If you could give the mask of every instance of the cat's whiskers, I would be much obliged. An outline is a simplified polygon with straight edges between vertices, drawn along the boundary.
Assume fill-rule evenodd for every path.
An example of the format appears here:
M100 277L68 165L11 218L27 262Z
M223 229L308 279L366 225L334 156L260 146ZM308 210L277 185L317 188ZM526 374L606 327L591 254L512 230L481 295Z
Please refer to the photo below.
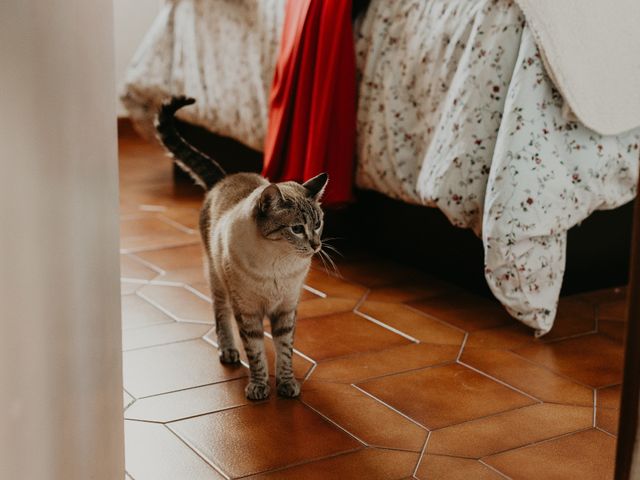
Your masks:
M341 276L341 275L335 263L328 253L322 248L318 252L318 253L326 269L330 274L332 270L336 276ZM327 261L329 262L329 266L327 266Z
M336 254L344 258L344 256L337 248L330 244L329 244L325 241L323 241L323 245L322 246L327 248Z

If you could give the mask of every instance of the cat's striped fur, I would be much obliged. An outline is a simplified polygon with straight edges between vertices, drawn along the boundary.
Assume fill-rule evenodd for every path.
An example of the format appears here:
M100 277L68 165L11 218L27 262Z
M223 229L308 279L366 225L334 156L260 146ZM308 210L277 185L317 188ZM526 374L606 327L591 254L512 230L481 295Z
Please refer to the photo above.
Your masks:
M264 399L269 395L268 368L264 344L263 317L269 317L276 350L276 382L278 394L287 397L294 397L300 394L300 387L294 376L292 365L293 344L298 300L313 255L320 250L323 215L319 202L327 182L327 174L321 174L303 184L288 182L272 184L258 174L242 173L225 176L224 171L216 162L187 143L175 129L174 114L181 107L193 103L192 99L178 97L163 106L158 116L157 129L160 140L173 155L180 166L186 170L208 191L200 214L200 229L205 249L213 302L220 359L223 363L237 363L241 359L233 339L232 324L235 317L250 367L250 381L246 388L247 397L254 400Z

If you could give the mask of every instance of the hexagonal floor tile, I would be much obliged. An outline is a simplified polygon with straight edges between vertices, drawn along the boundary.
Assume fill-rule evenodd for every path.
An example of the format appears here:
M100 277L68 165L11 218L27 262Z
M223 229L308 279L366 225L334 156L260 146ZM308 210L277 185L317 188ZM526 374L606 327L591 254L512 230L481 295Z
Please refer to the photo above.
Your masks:
M361 448L361 444L298 401L273 398L267 402L258 403L171 423L169 427L194 449L227 475L234 478L254 474Z
M532 361L575 380L590 386L597 387L619 383L622 377L622 367L624 350L622 345L599 334L594 334L543 345L537 345L517 350L516 353Z
M402 373L359 383L360 387L429 429L436 429L506 411L536 403L536 401L459 364L450 364L444 366L440 366Z
M132 395L138 398L170 392L247 376L247 369L241 366L232 366L222 365L218 358L218 352L216 348L203 340L199 339L125 352L123 356L123 364L124 386Z
M466 347L461 357L461 361L489 375L533 396L542 401L587 406L593 406L593 399L594 393L592 389L561 376L540 365L531 362L514 353L502 350L486 349L476 349Z
M157 305L161 308L170 312L176 317L182 320L213 324L214 320L213 311L211 303L185 288L179 286L149 285L143 287L137 292L140 296Z
M184 322L173 322L153 326L123 330L123 351L131 350L172 343L203 337L212 327L208 325Z
M592 426L593 418L593 408L551 404L537 404L452 426L432 432L427 447L427 452L437 454L473 458L477 459L569 433L586 429Z
M128 295L123 297L121 301L122 315L122 327L124 330L163 324L170 324L175 320L142 298L136 295Z
M196 480L222 480L226 478L210 466L163 425L144 422L125 421L125 430L126 469L134 479L173 480L185 478Z
M400 345L412 343L405 338L370 321L354 313L349 312L321 317L310 318L299 321L297 325L294 346L300 351L317 361L325 360L331 358L378 350Z
M465 335L463 331L441 322L404 305L388 303L376 302L366 300L358 309L358 311L414 338L423 342L435 344L461 345Z
M148 281L158 276L160 272L151 268L139 261L131 255L120 255L120 276L125 278L143 280Z
M427 431L381 403L351 385L328 383L312 383L308 382L303 386L302 401L369 445L417 452L421 452L427 437ZM379 427L384 424L384 428Z
M154 217L144 216L123 219L120 224L120 244L122 253L129 253L166 247L198 243L199 239L196 235L187 233L166 222Z
M408 303L413 307L431 316L468 332L511 324L515 322L498 302L472 294L461 292L455 292Z
M415 476L420 480L429 480L433 479L446 480L503 480L503 477L480 462L475 460L428 454L423 456Z
M329 479L350 480L387 480L398 479L412 474L419 455L412 453L368 448L356 452L344 454L334 457L312 462L278 471L249 477L252 480L325 480Z
M402 346L325 361L318 364L311 377L314 380L347 383L355 383L373 378L422 368L454 361L458 355L459 347L449 345L412 344Z
M597 430L592 429L488 457L483 460L507 476L515 480L524 479L555 479L572 478L584 480L600 480L613 478L615 451L615 438Z
M250 401L246 399L244 391L247 381L244 377L236 380L232 380L158 395L137 400L125 413L125 419L164 423L202 415L248 404Z

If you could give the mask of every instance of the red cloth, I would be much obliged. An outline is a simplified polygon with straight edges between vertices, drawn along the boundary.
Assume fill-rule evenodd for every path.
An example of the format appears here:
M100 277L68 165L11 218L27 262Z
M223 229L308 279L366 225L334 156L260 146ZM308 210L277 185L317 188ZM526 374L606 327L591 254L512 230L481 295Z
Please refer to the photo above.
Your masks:
M329 181L323 202L327 204L343 203L352 199L356 119L356 81L355 58L351 20L351 0L289 0L286 9L280 51L269 101L269 120L265 146L265 155L263 175L273 181L306 180L322 172L329 173Z

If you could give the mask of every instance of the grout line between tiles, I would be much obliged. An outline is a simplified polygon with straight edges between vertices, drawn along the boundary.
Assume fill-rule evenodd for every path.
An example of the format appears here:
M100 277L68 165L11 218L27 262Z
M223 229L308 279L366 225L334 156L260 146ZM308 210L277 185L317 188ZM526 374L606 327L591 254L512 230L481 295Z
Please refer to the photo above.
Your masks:
M135 398L131 398L133 399L127 403L123 408L123 413L127 411L132 405L136 403L137 400Z
M350 436L360 443L365 447L369 447L369 444L359 437L342 426L332 419L315 408L304 401L300 399L300 403L313 411L324 419Z
M509 452L517 451L557 440L566 437L591 430L593 430L593 427L584 428L570 432L564 433L560 435L553 437L533 442L528 444L505 450L495 454L485 456L477 460L483 460L490 457L495 456L499 456Z
M145 295L144 293L138 291L134 294L144 300L155 308L159 310L163 313L171 318L175 321L180 321L180 319L170 311L156 302Z
M152 212L154 213L163 212L167 211L167 207L163 205L143 204L139 204L138 207L140 211L145 212Z
M158 274L161 275L165 275L166 271L146 260L133 253L128 254L128 256L136 261L141 264L154 271Z
M217 466L208 460L207 457L194 446L191 445L187 440L183 438L176 432L167 425L162 426L170 432L180 441L188 448L192 451L199 457L208 465L212 467L216 472L220 474L226 479L230 480L232 478L224 472L223 472L221 468Z
M595 427L595 430L597 430L615 439L617 439L617 436L605 430L600 427Z
M147 420L134 418L130 418L125 417L125 420L131 421L135 421L151 423L157 423L167 425L197 418L205 416L219 413L233 410L244 407L250 405L257 405L268 402L268 399L263 401L254 401L250 404L240 404L196 414L190 415L169 420Z
M579 408L588 408L592 409L594 408L592 404L583 404L566 402L554 401L541 400L543 404L548 405L552 405L565 406Z
M439 323L443 325L454 329L460 332L464 333L468 333L467 331L453 324L447 322L433 315L427 313L414 307L409 303L403 303L402 305L406 306L410 310L421 315ZM497 328L499 327L494 327Z
M517 392L539 403L544 403L543 401L532 395L499 379L480 370L462 361L458 360L457 363L478 373L490 379L507 387L512 390Z
M477 460L477 461L489 469L493 471L502 477L508 480L512 480L511 478L494 467L488 464L481 459Z
M446 360L442 362L430 365L417 367L404 370L395 371L371 377L361 378L354 380L337 381L331 380L317 380L327 383L357 384L385 378L391 376L404 374L421 370L425 370L438 367L455 364L455 360ZM340 360L353 357L359 355L359 354L342 357L337 357L336 360ZM373 353L371 352L365 352L368 353ZM333 358L329 360L334 360Z
M304 289L322 298L327 298L328 296L327 294L323 292L305 284L303 285L303 289Z
M409 340L414 343L420 343L419 340L403 332L380 321L368 315L361 312L356 309L354 309L353 313L390 331Z
M368 350L343 354L341 355L324 358L314 363L322 364L329 363L334 361L350 359L369 354L375 354L384 352L399 348L410 346L411 345L398 344L400 345L390 345L379 348L375 348L371 350ZM419 367L415 369L426 368L424 367ZM433 345L440 345L438 344L430 344Z
M597 403L597 389L593 389L593 411L592 426L595 428L597 425L596 421Z
M357 312L359 309L364 303L368 297L371 291L371 289L367 288L366 290L359 299L353 309L354 312Z
M560 342L580 338L586 336L592 335L598 333L597 329L591 329L591 330L570 335L562 337L556 338L546 341L544 341L544 337L541 337L540 345L553 345Z
M429 455L434 455L436 456L449 458L467 460L474 460L478 461L479 459L478 458L459 455L458 455L447 453L437 452L439 453L432 453Z
M149 281L149 285L156 286L166 286L180 288L180 287L184 288L186 285L185 283L181 282L165 280L158 279L162 277L163 276L161 276Z
M124 420L129 422L133 422L149 424L160 425L164 425L165 422L164 422L157 420L136 419L134 419L125 417Z
M352 383L350 385L364 394L396 413L408 420L412 423L429 432L430 432L430 429L418 422L399 410L392 406L370 393L356 385Z
M203 325L209 325L213 328L215 328L215 324L214 321L209 321L194 319L187 319L177 318L176 322L179 323L187 323Z
M155 344L138 347L126 349L123 349L123 354L125 353L138 351L156 347L178 344L188 342L202 338L201 336L195 336L197 337L188 338L177 340L168 341ZM184 322L172 322L174 323L161 324L157 326L165 325L180 324ZM154 326L149 327L138 327L141 328L154 328Z
M169 394L191 390L197 388L225 383L230 381L239 380L247 377L246 372L245 375L233 378L229 378L224 380L197 385L189 386L191 387L181 388L177 389L159 393L155 393L150 395L142 396L135 399L137 400L142 400L150 398L158 397L164 395Z
M548 371L562 378L571 382L582 386L589 389L602 388L607 388L605 387L595 387L582 382L574 378L570 377L563 373L552 369L543 364L536 362L526 357L521 355L516 351L509 351L521 359L525 361L530 364ZM618 385L621 383L619 382L612 385Z
M166 249L190 246L195 245L199 245L200 241L196 239L192 240L186 241L179 241L176 243L154 245L143 247L120 248L119 253L125 255L134 255L139 253L143 253Z
M618 386L622 387L622 381L621 381L619 382L618 382L601 386L595 387L590 387L593 388L596 390L601 390L613 387L617 387Z
M339 452L325 456L304 460L281 467L278 467L274 469L253 473L248 474L241 477L237 477L233 480L239 480L244 479L258 475L262 475L275 473L287 470L288 469L305 465L330 459L355 453L367 449L367 447L361 447L357 448Z
M420 451L412 450L404 448L399 448L380 445L374 444L369 444L368 447L374 449L379 450L383 450L395 452L400 452L418 454L421 452L424 445L424 442L423 444L420 448ZM425 432L428 436L429 432ZM401 477L404 478L406 477Z
M183 288L184 288L200 298L206 301L210 304L212 304L213 303L211 298L194 288L190 285L185 283L184 285L183 283Z
M463 340L460 347L458 354L456 358L456 362L459 362L469 337L469 333L465 333L464 336Z
M412 476L418 478L417 476L417 472L422 462L426 452L427 447L431 434L431 432L429 431L419 456L415 467L412 473Z
M130 393L127 389L123 387L123 391L127 393L129 396L135 400L136 398L135 396Z
M120 277L121 284L123 283L127 284L148 285L150 281L151 280L147 280L129 277Z
M463 425L477 421L488 419L498 416L524 409L538 406L547 404L545 403L540 403L536 404L531 404L519 406L514 408L502 411L492 413L482 416L473 418L456 423L451 424L441 427L432 429L432 433L453 427L457 427ZM442 453L438 453L438 455L449 456L460 458L469 458L467 457L459 457L455 455L449 455ZM589 407L581 407L584 408L591 408Z
M302 382L304 384L311 376L313 372L314 372L318 365L317 363L314 363L307 373L305 375Z
M162 213L157 213L156 218L162 221L185 233L190 235L194 235L198 233L195 229L190 228L168 217Z

